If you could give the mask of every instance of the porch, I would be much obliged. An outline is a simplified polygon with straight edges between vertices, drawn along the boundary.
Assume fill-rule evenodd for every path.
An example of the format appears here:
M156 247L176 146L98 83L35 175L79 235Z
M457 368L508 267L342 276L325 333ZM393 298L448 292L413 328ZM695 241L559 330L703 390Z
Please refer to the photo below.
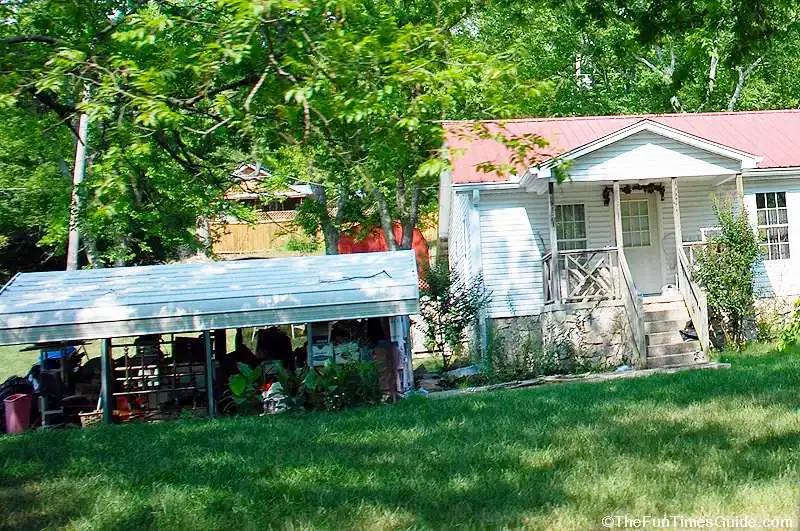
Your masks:
M711 193L733 193L733 183L741 201L741 175L731 179L690 179L677 177L639 182L619 181L549 185L549 251L542 258L544 312L582 308L591 303L619 306L634 363L642 366L668 366L704 361L710 345L706 295L692 278L693 249L700 245L714 222L710 198ZM706 190L701 193L691 191L688 211L681 211L681 185L686 190ZM698 338L688 342L681 334L690 320ZM683 226L688 226L689 241L684 241ZM607 233L607 245L587 245L600 244Z

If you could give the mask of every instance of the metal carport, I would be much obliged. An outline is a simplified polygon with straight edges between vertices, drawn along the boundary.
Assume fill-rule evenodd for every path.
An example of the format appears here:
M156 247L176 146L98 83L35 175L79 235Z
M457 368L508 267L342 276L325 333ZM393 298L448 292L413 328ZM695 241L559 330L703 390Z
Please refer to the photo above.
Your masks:
M22 273L14 277L0 291L0 345L22 344L93 339L103 339L101 361L103 365L101 391L106 421L110 420L109 352L112 338L187 332L204 332L208 367L213 367L210 330L362 318L410 315L418 312L418 280L416 260L413 250L381 253L315 256L291 258L95 269L65 272ZM206 376L209 395L209 414L213 414L213 371L209 368Z

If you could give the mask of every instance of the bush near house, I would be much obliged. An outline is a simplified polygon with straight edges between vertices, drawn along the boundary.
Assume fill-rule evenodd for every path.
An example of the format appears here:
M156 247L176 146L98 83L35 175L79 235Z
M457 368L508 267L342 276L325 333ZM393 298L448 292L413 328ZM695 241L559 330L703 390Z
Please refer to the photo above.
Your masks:
M753 285L753 268L761 258L762 253L754 230L748 222L747 212L742 208L737 210L731 201L715 201L713 206L721 229L706 248L698 251L696 255L696 268L694 276L700 286L706 289L711 325L723 334L725 343L739 349L745 345L749 331L755 318L755 299Z
M482 312L491 301L491 293L486 290L483 279L480 275L469 280L463 280L456 270L451 270L446 262L440 261L425 267L422 277L422 284L420 290L420 313L423 318L426 341L430 349L440 354L444 371L452 368L454 361L463 354L464 345L470 330L475 330Z

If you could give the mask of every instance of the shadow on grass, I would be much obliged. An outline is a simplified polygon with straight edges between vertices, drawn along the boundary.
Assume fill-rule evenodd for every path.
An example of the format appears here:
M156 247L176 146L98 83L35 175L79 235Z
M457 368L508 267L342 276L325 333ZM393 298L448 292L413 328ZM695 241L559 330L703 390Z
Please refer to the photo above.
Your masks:
M502 392L436 401L421 401L334 414L314 414L300 417L224 419L38 433L0 439L0 503L6 528L23 529L70 525L109 528L331 527L348 528L545 526L556 519L568 527L596 526L602 516L635 510L676 511L676 503L685 515L712 499L730 499L731 515L743 508L729 493L752 487L774 495L776 511L787 501L779 486L798 470L800 364L794 357L773 354L759 358L743 358L730 370L695 372L641 379Z

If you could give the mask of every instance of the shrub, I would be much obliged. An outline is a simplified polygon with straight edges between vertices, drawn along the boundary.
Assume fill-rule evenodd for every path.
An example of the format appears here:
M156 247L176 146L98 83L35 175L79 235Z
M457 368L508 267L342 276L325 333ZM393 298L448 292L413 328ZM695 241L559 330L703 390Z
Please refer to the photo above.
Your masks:
M485 289L482 278L479 276L468 281L461 279L456 271L451 271L445 262L440 262L427 267L423 276L423 285L420 291L420 312L423 318L426 339L432 350L441 353L444 370L449 370L456 355L461 351L469 330L478 323L480 313L486 308L491 299L490 293Z
M706 248L697 253L696 266L694 277L698 283L707 293L710 319L722 332L726 342L738 349L742 349L746 341L748 323L751 323L755 315L755 300L752 281L754 267L761 257L761 251L754 231L747 219L746 211L737 212L730 201L714 202L714 210L719 222L721 229Z
M379 368L375 362L357 362L342 364L333 364L329 363L322 367L310 368L299 368L294 371L287 371L280 362L266 362L253 369L244 364L239 363L239 373L231 376L221 402L221 410L227 413L252 414L262 411L262 392L270 388L270 382L278 381L283 397L282 401L288 410L307 409L339 410L358 405L378 403L382 395L379 383Z
M379 383L379 368L375 362L354 362L343 364L335 364L329 363L321 367L299 369L294 372L286 371L279 363L275 364L277 378L284 390L289 408L305 407L307 409L339 410L358 405L380 402L381 394Z
M784 327L779 336L778 348L781 352L785 352L791 347L800 342L800 298L794 303L794 312L791 321Z

